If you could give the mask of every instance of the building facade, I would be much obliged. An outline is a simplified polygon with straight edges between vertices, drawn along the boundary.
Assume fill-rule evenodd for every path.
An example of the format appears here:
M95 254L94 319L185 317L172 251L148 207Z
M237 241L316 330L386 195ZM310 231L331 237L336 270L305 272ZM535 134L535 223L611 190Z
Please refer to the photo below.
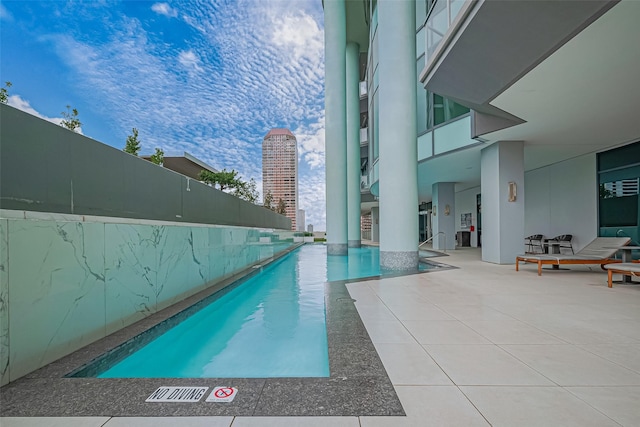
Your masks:
M501 264L514 263L515 255L524 251L523 236L573 234L577 250L598 236L626 235L640 242L640 213L637 184L640 173L640 124L632 112L640 110L640 87L635 76L640 75L640 32L640 2L629 0L578 2L566 0L505 2L485 0L371 0L365 1L325 0L327 227L328 253L344 253L350 242L354 215L350 190L356 180L351 170L360 170L375 201L360 204L362 214L372 214L372 240L380 242L380 264L385 269L414 269L418 263L417 243L432 237L434 249L454 249L457 232L469 231L471 246L482 246L482 260ZM360 156L352 156L354 134L362 131L361 113L366 112L366 149L360 143ZM351 107L360 96L360 111Z
M282 201L285 206L285 215L292 221L292 230L297 230L298 202L298 163L297 140L289 129L275 128L269 131L263 140L262 151L263 197L269 192L272 197L272 206L275 210Z

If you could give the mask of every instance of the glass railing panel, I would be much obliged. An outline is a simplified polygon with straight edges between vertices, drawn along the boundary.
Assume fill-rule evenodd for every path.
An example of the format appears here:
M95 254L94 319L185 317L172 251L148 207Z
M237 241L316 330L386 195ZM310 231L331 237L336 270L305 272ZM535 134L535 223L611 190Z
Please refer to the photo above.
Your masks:
M450 22L454 22L452 21L457 17L461 10L465 2L465 0L451 0L450 3L450 15L451 17Z
M477 144L478 142L470 137L471 117L467 116L439 127L434 130L434 150L433 155L436 155L444 153L467 146Z
M459 14L463 12L465 3L467 3L471 0L439 0L435 3L426 23L426 62L428 63L440 44L451 25L455 21Z
M423 27L416 35L416 59L420 57L425 51L426 33L426 29Z
M418 161L420 161L433 156L433 151L432 138L433 136L432 131L426 133L419 136L417 141L418 149Z
M360 145L364 145L368 143L368 128L361 128L360 131Z
M433 53L442 40L449 26L449 23L447 9L447 0L439 0L433 7L433 9L427 21L426 28L426 52L427 58L431 57Z
M360 81L359 84L359 94L361 98L366 97L368 93L367 88L367 81Z
M368 174L364 175L361 175L361 179L360 186L361 192L365 192L369 190L369 179Z

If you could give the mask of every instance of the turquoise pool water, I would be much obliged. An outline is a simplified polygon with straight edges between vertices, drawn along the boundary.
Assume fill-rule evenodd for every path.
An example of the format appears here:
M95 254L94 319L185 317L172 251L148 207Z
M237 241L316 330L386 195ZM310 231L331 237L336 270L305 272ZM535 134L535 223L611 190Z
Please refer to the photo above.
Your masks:
M376 246L349 250L349 256L326 256L326 245L305 245L265 268L187 319L99 375L100 378L162 378L196 377L209 378L329 377L329 366L324 305L324 282L329 281L352 279L379 275L379 251Z

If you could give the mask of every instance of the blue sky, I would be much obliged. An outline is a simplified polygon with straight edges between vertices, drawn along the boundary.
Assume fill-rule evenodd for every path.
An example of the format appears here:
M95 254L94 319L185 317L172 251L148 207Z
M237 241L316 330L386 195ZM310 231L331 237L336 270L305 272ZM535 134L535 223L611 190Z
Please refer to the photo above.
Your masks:
M9 104L51 121L58 122L67 104L79 110L83 134L104 143L122 149L133 126L138 129L144 155L162 147L166 155L179 155L186 151L216 168L236 169L246 181L254 177L261 192L261 141L271 127L289 127L298 139L300 208L306 211L307 224L314 224L315 230L325 230L323 14L321 0L199 0L162 2L144 1L2 1L0 5L0 82L11 81Z

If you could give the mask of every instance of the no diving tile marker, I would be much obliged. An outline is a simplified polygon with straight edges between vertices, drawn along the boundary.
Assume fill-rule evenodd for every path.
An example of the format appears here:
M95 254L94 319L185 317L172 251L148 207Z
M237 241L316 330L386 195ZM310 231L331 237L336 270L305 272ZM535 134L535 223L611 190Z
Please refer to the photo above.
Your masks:
M146 399L145 402L199 402L209 388L210 387L180 387L164 386L159 388Z
M228 403L233 401L238 392L238 389L234 387L215 387L211 394L207 397L206 402L224 402Z

